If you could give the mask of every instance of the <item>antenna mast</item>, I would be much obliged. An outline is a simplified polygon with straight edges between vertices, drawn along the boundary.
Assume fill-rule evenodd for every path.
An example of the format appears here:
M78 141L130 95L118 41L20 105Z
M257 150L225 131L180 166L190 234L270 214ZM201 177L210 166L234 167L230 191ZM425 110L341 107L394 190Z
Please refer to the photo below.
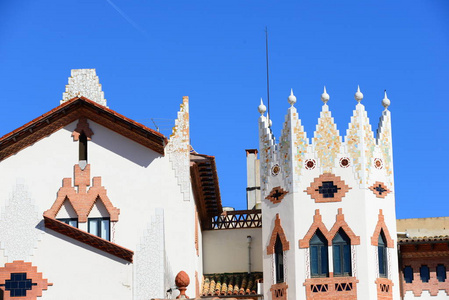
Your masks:
M268 115L269 117L270 109L270 101L269 84L269 72L268 55L268 34L267 25L265 29L266 37L266 60L267 78L267 107Z

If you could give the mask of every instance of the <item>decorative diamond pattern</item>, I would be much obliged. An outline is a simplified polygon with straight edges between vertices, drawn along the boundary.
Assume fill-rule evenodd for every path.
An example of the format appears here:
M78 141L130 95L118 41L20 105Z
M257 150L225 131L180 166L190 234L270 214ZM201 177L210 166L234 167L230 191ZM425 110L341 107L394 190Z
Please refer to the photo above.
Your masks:
M285 196L286 195L288 194L288 191L286 191L279 186L278 187L274 187L270 193L266 198L266 199L271 201L274 204L280 203Z
M331 202L338 202L342 201L342 199L351 188L347 185L345 183L340 177L330 173L325 173L314 179L314 180L311 184L305 191L314 199L316 203Z
M389 190L383 182L380 182L376 181L373 185L368 188L375 194L377 198L384 198L392 191L390 190Z

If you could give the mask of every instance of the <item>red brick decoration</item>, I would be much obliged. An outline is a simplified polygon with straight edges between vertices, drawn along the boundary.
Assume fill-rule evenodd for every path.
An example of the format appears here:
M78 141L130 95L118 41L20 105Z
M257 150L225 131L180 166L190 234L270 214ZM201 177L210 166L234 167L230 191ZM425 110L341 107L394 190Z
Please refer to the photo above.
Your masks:
M4 267L0 268L0 287L4 292L3 296L4 296L3 300L21 299L34 300L42 296L42 291L48 289L48 286L52 286L54 284L48 282L48 280L43 278L42 273L37 273L37 267L33 266L31 262L25 262L21 260L18 260L11 263L6 263ZM11 273L26 273L26 278L32 281L31 289L26 291L26 297L19 297L15 296L11 297L10 291L5 290L5 284L7 280L11 280Z
M270 290L272 294L272 300L287 300L287 290L288 286L285 282L283 283L275 284L271 286Z
M306 279L303 285L305 286L306 290L306 300L353 300L357 299L357 284L359 281L354 277L334 277L332 272L330 272L329 277L323 278L316 278Z
M274 249L277 236L278 234L279 236L283 247L283 251L289 250L289 243L286 238L284 231L281 225L281 221L278 213L276 216L274 228L272 232L269 244L267 247L267 254L270 255L275 253Z
M198 214L197 209L195 204L195 226L195 233L194 242L197 256L199 256L199 238L198 233L199 235L198 228Z
M299 240L299 248L308 248L309 246L310 239L312 238L318 228L320 230L324 236L328 239L329 233L326 227L322 221L322 217L320 214L319 209L315 209L315 214L313 218L313 222L311 226L306 234L303 239Z
M346 222L344 218L344 214L342 212L342 208L338 208L338 213L336 217L336 221L329 232L326 227L322 221L322 217L320 214L319 209L315 209L315 214L313 218L313 222L311 226L306 234L303 239L299 240L299 248L308 248L310 241L318 228L327 240L330 246L334 237L337 233L341 227L350 239L352 245L360 245L360 236L356 236L355 234Z
M371 245L376 246L378 246L378 241L381 230L383 230L387 243L387 247L390 248L394 248L394 241L391 237L388 230L384 220L384 216L382 210L382 209L379 210L378 221L375 230L372 237L371 238Z
M87 121L87 118L83 117L81 117L78 122L77 126L73 132L72 131L72 136L74 141L78 141L81 133L84 132L88 140L91 140L92 135L94 134L92 130L91 130Z
M380 300L391 300L393 299L393 295L392 291L393 287L394 283L393 285L393 281L387 278L377 278L375 282L377 286L377 299Z
M340 177L330 173L325 173L314 179L314 180L311 184L304 192L307 192L315 201L315 203L336 202L340 202L345 195L351 188L347 185L345 183ZM329 197L325 198L324 195L319 192L320 188L326 182L332 182L333 185L337 187L337 191L333 195L333 197Z
M189 298L185 293L187 289L187 287L190 283L190 279L188 275L185 271L180 271L177 275L175 279L175 284L180 292L180 293L181 294L176 297L177 299L182 298Z
M63 186L59 189L56 200L50 209L44 212L44 216L54 219L65 201L69 201L78 216L78 222L82 223L87 222L88 216L96 201L101 201L110 215L110 222L117 222L120 211L119 209L113 206L107 195L107 191L101 184L101 177L96 177L92 178L93 186L87 190L87 186L90 186L90 164L87 165L83 171L77 163L74 167L75 178L74 179L74 186L78 186L78 193L76 190L71 184L71 178L63 178Z
M338 213L336 217L336 221L331 229L328 234L328 241L331 243L333 239L341 227L343 230L347 235L350 239L351 243L351 245L360 245L360 236L356 236L350 227L349 227L344 218L344 214L342 212L342 208L338 208Z
M269 200L270 201L274 204L280 203L283 199L288 193L288 191L285 191L282 187L278 186L272 189L270 193L265 199Z
M391 190L389 190L383 182L376 181L373 185L368 188L375 194L377 198L385 198L390 192L391 194Z

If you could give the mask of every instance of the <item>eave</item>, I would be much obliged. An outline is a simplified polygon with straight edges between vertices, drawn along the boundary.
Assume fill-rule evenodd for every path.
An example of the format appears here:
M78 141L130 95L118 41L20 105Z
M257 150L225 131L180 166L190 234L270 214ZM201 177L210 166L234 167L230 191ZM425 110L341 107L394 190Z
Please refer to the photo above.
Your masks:
M76 97L62 104L39 117L0 138L0 161L12 155L33 144L39 140L50 135L65 126L73 122L81 117L85 117L138 143L164 156L164 149L168 139L163 135L108 108L86 98L82 97Z

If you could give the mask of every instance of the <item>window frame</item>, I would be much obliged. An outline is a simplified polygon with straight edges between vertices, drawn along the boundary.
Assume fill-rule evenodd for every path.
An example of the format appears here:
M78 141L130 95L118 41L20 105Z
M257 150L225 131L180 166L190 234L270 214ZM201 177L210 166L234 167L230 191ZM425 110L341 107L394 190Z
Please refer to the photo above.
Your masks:
M73 227L78 228L79 224L78 226L78 218L57 218L57 220L62 222ZM75 222L76 226L72 225L71 223L72 223Z
M312 278L318 278L329 277L329 254L328 252L329 244L326 238L322 232L318 228L310 240L309 244L310 258L310 273ZM316 256L316 266L314 266L314 256ZM314 272L314 268L316 268L318 272ZM316 236L318 240L315 239L315 235ZM313 254L316 252L316 255Z
M89 233L101 238L106 239L104 240L110 241L111 233L110 235L111 229L111 224L110 217L94 217L92 218L88 218L88 231ZM102 236L103 222L104 221L108 221L108 226L106 232L107 236L105 237ZM97 221L96 226L97 227L96 229L97 233L92 233L91 228L91 221Z
M284 265L284 256L283 245L281 240L279 234L277 234L275 243L274 247L274 251L275 271L275 283L277 284L285 282Z
M388 278L388 260L387 241L385 235L382 229L379 235L378 240L378 265L379 277L384 278Z
M348 276L352 276L352 261L351 254L352 256L351 242L350 238L341 227L337 232L332 240L333 268L334 266L333 272L334 276L341 277ZM337 237L341 237L341 241L336 241ZM336 272L338 266L340 268L340 272ZM339 261L336 260L339 259Z

